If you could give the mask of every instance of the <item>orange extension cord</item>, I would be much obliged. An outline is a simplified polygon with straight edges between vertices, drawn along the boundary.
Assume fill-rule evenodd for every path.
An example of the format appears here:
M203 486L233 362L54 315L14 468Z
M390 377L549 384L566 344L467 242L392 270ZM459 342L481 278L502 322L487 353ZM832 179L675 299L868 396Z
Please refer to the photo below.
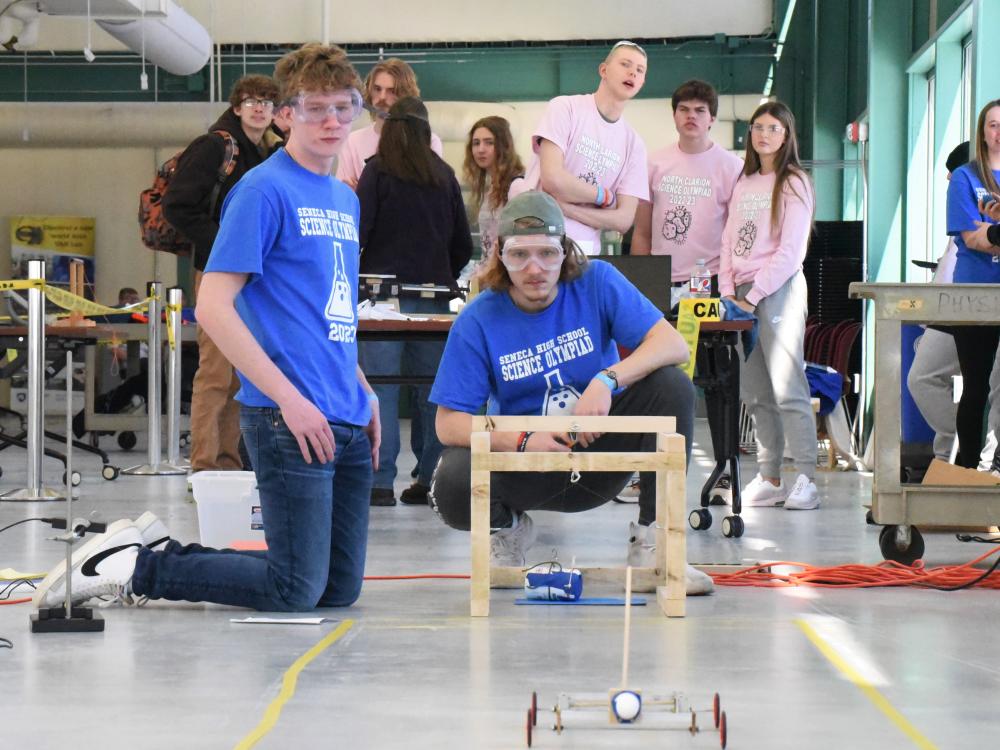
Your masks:
M883 587L910 587L951 589L961 587L1000 589L1000 575L991 575L976 582L987 571L975 565L1000 552L1000 547L994 547L968 563L925 568L921 559L909 566L892 561L884 561L875 565L856 564L824 567L819 567L797 562L773 562L743 569L734 573L716 574L712 576L716 584L722 586L747 586L771 588L802 586L849 589ZM790 566L802 569L798 572L776 573L770 570L777 566Z
M821 567L799 562L777 561L750 567L731 573L714 574L712 578L718 586L743 586L767 588L776 588L800 586L847 589L885 587L951 588L964 587L1000 590L1000 575L990 576L976 582L986 571L973 566L1000 552L999 546L963 565L926 568L919 559L911 567L892 561L884 561L875 565L853 564ZM389 576L364 576L365 581L424 580L430 579L469 580L469 574L413 574ZM0 605L10 605L31 602L31 597L0 601ZM771 569L779 566L788 566L802 569L798 572L776 573Z

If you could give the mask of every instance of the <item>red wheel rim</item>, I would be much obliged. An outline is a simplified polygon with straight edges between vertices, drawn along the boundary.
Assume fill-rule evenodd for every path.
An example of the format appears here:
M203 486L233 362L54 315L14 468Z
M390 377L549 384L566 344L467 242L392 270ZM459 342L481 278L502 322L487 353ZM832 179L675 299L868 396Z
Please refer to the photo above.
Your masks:
M532 725L535 726L537 725L537 693L533 691L532 693L531 708Z
M725 749L727 745L727 721L725 712L720 713L720 724L719 728L720 736L720 742L721 748Z
M713 716L715 728L718 729L720 725L720 707L721 705L719 693L715 693L713 701Z
M529 708L527 712L526 723L526 736L527 746L529 749L532 745L532 731L533 721L532 710Z

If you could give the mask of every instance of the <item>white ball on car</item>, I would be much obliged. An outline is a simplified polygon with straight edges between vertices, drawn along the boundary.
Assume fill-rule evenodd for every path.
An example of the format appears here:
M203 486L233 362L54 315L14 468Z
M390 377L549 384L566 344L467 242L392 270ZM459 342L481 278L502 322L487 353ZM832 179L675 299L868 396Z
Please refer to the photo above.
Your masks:
M641 700L638 694L630 691L622 691L615 695L612 702L614 712L620 721L627 722L633 721L639 715L641 708Z

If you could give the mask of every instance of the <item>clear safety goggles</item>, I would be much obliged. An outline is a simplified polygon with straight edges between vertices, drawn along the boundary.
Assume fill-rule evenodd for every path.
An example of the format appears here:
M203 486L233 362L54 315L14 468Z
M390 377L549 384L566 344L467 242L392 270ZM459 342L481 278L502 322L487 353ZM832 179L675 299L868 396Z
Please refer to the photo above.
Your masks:
M501 249L500 259L508 271L515 272L524 270L533 262L546 271L555 271L561 267L565 256L565 251L561 238L544 235L524 235L507 238Z
M330 117L335 117L340 124L349 124L358 118L363 108L363 98L358 90L350 88L327 93L300 94L291 100L291 105L296 116L301 121L313 124L322 123Z

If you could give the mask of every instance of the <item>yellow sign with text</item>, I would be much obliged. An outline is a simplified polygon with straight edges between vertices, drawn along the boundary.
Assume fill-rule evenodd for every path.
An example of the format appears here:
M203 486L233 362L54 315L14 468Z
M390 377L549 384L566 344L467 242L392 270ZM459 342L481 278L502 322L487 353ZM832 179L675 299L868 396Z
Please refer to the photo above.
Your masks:
M688 362L682 368L689 378L693 378L697 345L701 321L721 321L722 304L720 299L686 298L680 301L677 325L677 329L686 342L689 353Z

